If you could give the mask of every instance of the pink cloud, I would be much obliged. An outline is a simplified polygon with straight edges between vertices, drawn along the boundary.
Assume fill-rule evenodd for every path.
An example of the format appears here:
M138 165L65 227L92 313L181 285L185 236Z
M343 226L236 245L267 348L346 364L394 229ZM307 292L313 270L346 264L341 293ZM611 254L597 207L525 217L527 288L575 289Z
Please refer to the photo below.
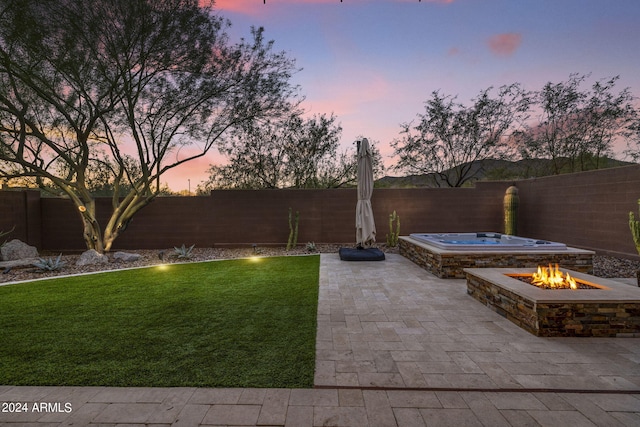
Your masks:
M488 45L490 49L495 55L502 56L510 56L517 50L521 43L522 39L522 35L518 33L502 33L504 34L499 34L492 37L488 40Z
M276 6L288 4L306 4L339 3L339 0L261 0L215 0L214 8L216 9L234 12L254 14L259 12L267 6ZM352 2L362 2L365 0L346 0Z
M214 6L214 10L218 10L238 13L252 15L258 14L264 6L264 4L255 0L215 0Z
M245 14L255 15L264 11L265 6L272 6L298 4L338 4L341 0L252 0L215 0L214 8L220 10ZM451 4L456 0L420 0L423 2L429 3ZM344 3L354 4L359 3L365 3L370 0L343 0ZM394 0L397 1L417 3L421 1L419 0ZM210 0L200 0L204 2Z

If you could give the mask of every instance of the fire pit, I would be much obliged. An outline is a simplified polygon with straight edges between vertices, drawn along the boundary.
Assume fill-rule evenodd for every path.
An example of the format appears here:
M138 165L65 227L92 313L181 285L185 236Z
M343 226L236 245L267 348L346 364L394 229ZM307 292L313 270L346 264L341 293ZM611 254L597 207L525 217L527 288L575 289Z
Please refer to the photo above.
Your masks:
M568 271L566 272L561 271L557 263L555 266L549 265L548 267L538 266L537 271L530 274L508 274L509 277L514 277L526 283L545 289L570 289L574 290L581 289L599 289L598 287L580 280L578 280L571 276Z
M549 337L571 336L582 337L607 337L640 336L640 288L578 272L549 266L546 274L556 277L556 271L564 277L568 274L576 284L573 288L569 285L562 287L547 285L538 286L531 284L544 268L470 268L464 269L467 279L467 293L517 325L535 335Z

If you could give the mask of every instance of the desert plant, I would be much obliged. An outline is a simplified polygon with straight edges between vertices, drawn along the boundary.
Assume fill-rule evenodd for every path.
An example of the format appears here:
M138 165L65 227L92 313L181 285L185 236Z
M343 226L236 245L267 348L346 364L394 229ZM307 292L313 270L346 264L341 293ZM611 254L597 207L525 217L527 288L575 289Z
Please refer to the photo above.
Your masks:
M636 220L633 212L629 212L629 225L632 236L637 250L640 255L640 221ZM639 208L640 213L640 199L638 200Z
M40 257L37 262L33 263L32 265L37 268L42 272L55 271L62 269L67 263L61 260L62 254L59 254L56 259L51 258L45 259Z
M519 201L518 189L515 185L511 185L506 191L503 202L504 210L504 233L508 235L517 235L517 220Z
M389 216L389 228L390 232L387 236L387 246L394 247L398 245L398 240L400 233L400 219L395 210ZM394 232L394 222L396 223L396 227Z
M313 242L309 242L306 244L306 248L308 252L317 252L316 244Z
M288 251L297 245L298 229L299 217L299 213L297 210L295 214L295 219L293 219L292 214L292 210L293 209L289 208L288 215L289 230L290 230L288 241L286 249Z
M195 246L195 244L194 244L187 248L184 243L181 247L174 247L175 253L179 259L187 259L191 258L192 254L192 251Z

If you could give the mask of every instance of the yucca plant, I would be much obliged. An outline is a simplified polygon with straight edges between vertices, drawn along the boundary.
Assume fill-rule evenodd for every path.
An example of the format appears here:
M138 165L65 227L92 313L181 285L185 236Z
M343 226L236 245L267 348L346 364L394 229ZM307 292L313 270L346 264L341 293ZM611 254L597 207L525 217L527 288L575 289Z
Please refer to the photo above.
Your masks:
M175 252L178 258L181 259L187 259L191 258L192 254L192 251L195 246L195 244L194 244L187 248L184 243L180 248L176 247L174 247Z
M56 259L51 258L45 259L40 257L37 262L33 263L32 265L37 268L42 272L47 272L56 271L62 269L67 263L61 260L62 254L59 254Z

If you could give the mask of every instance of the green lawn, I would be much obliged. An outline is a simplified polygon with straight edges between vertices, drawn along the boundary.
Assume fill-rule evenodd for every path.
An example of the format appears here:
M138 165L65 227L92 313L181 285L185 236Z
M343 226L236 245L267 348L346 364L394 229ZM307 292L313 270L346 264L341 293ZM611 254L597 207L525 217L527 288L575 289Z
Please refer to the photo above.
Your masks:
M0 385L198 386L203 387L309 387L313 385L319 269L319 256L301 256L235 260L182 264L48 280L0 287Z

